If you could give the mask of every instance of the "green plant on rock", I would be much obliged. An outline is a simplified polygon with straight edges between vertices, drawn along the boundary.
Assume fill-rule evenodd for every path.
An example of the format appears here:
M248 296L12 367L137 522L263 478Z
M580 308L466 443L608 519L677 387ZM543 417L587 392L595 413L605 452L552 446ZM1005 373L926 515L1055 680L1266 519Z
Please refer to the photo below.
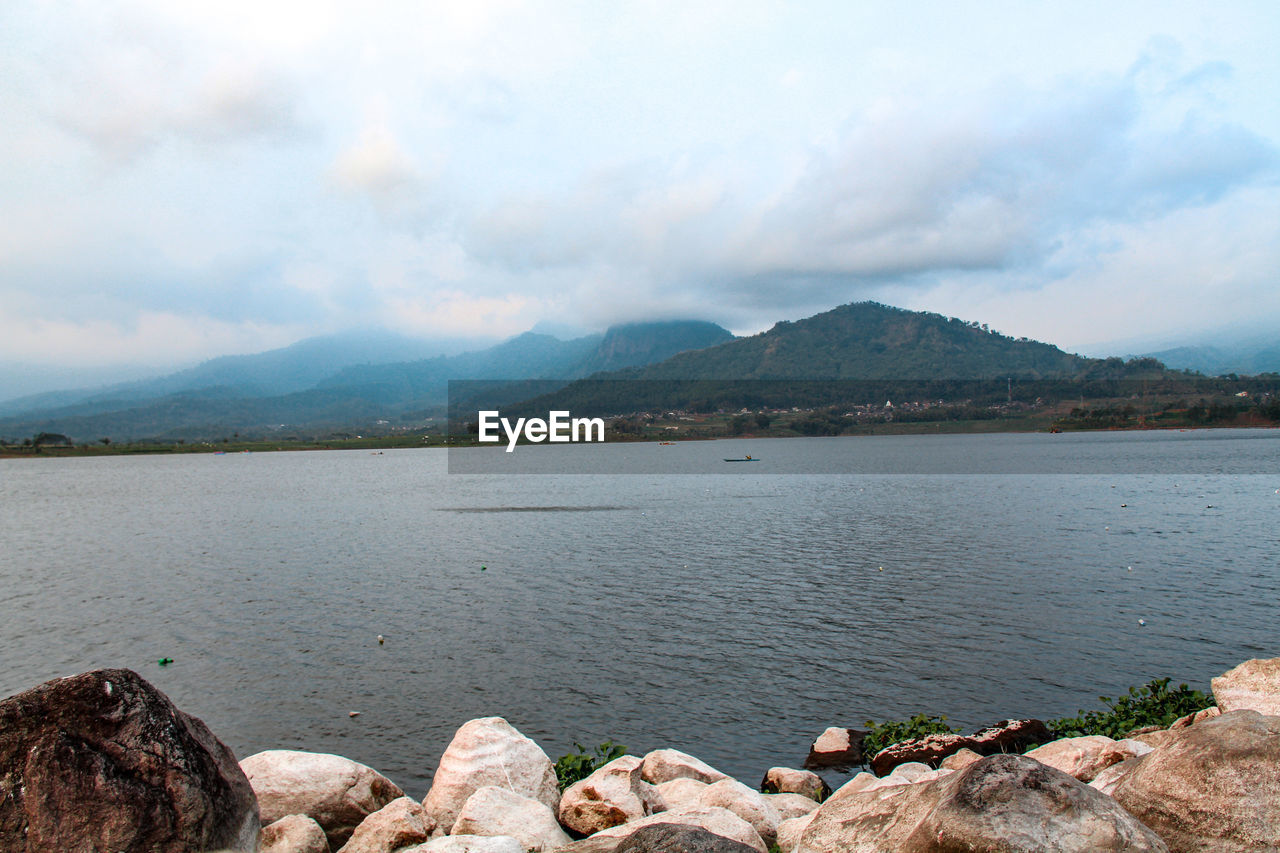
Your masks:
M1170 689L1170 678L1154 679L1146 685L1129 688L1128 693L1113 699L1103 696L1098 698L1108 707L1107 711L1080 711L1077 716L1048 721L1047 725L1055 738L1098 735L1119 739L1136 729L1151 726L1167 727L1179 718L1212 705L1213 700L1201 691L1189 688L1185 683Z
M607 740L595 748L594 752L588 752L587 748L577 742L572 743L577 752L570 752L560 757L555 764L555 771L559 788L562 792L571 785L587 777L596 769L626 754L626 747L615 743L611 740Z
M868 760L877 753L886 747L900 742L933 734L954 734L960 730L947 725L945 716L929 716L922 713L906 720L878 723L868 719L865 724L869 730L862 743L863 752Z

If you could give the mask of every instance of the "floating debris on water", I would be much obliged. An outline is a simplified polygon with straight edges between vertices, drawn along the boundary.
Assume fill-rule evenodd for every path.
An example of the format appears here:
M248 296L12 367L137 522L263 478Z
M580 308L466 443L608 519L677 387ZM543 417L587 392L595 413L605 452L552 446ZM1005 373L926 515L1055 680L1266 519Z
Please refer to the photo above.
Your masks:
M1137 623L1141 626L1145 626L1147 624L1145 619L1140 618Z
M350 711L349 713L349 717L352 718L359 716L360 716L361 712L357 711Z
M378 636L377 634L377 641L379 645L383 645L385 641L385 639L383 635L379 634Z
M167 666L175 661L171 658L167 657L163 657L158 660L158 665L162 667Z

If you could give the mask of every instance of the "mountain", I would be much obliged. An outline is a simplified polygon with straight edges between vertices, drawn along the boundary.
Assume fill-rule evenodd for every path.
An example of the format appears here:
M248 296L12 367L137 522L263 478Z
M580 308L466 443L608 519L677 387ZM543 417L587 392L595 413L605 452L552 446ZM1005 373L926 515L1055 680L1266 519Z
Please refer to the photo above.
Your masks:
M1059 380L1112 383L1135 379L1162 380L1169 372L1156 360L1089 359L1041 342L994 333L977 323L868 302L842 306L802 320L778 323L766 332L675 356L655 364L594 375L558 391L521 402L511 413L517 417L560 408L586 415L662 409L713 410L717 408L814 406L881 401L906 395L922 399L1004 398L1016 382L1046 387ZM455 417L467 417L464 409L455 406ZM1115 391L1096 385L1097 392Z
M563 341L546 334L526 333L484 350L417 360L341 366L316 379L325 367L355 357L376 358L376 351L349 348L326 364L304 345L258 356L216 360L162 379L120 386L68 405L26 412L0 419L0 436L22 437L44 432L67 434L77 442L145 438L217 439L237 432L243 435L313 434L340 429L366 431L382 422L420 426L433 411L444 411L451 379L488 380L487 397L501 401L521 399L601 369L648 364L694 347L732 339L732 334L713 324L692 321L636 324L611 328L605 333ZM551 384L525 385L524 380L554 380ZM320 347L320 352L332 354L338 349Z
M1263 373L1280 373L1280 346L1272 344L1253 346L1209 345L1177 347L1150 353L1146 356L1157 359L1171 368L1192 370L1210 376L1219 376L1234 373L1240 375L1255 375Z
M925 312L914 312L870 302L848 304L796 322L780 322L766 332L703 350L681 354L655 365L621 374L615 378L657 379L828 379L895 380L979 379L1010 376L1028 378L1076 374L1092 361L1044 343L1001 335L974 323Z
M45 392L0 403L0 415L9 416L73 407L76 414L85 415L107 412L174 394L193 393L209 388L232 389L242 397L257 397L286 394L311 388L318 382L344 368L355 365L416 359L457 352L469 344L464 340L425 341L384 332L352 332L341 334L308 338L286 347L255 354L218 357L186 369L155 378L114 384L98 388Z

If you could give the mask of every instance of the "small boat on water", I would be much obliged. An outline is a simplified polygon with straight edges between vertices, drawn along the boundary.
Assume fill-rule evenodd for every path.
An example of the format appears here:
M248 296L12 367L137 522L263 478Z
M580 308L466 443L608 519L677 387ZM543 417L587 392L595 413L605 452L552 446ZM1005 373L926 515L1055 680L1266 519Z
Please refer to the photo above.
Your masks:
M742 458L724 458L723 461L728 462L751 462L760 461L756 458L755 458L748 454Z

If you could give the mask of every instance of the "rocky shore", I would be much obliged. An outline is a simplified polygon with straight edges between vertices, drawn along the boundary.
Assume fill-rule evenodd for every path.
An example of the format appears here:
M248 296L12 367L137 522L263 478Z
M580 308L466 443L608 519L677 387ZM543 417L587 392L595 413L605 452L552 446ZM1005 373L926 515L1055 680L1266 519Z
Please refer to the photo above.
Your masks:
M974 735L932 735L891 746L868 759L877 773L861 772L833 792L810 770L769 768L758 787L745 784L674 748L616 758L560 792L551 759L500 716L471 720L461 727L442 756L427 797L417 803L377 770L339 756L275 749L237 760L210 731L131 670L102 670L52 681L0 702L0 851L258 851L274 853L763 853L860 853L864 851L1280 851L1280 658L1248 661L1212 681L1215 704L1164 728L1140 730L1118 739L1093 735L1045 741L1038 721L1009 721ZM848 731L832 728L816 739L812 759L848 760L857 748Z

